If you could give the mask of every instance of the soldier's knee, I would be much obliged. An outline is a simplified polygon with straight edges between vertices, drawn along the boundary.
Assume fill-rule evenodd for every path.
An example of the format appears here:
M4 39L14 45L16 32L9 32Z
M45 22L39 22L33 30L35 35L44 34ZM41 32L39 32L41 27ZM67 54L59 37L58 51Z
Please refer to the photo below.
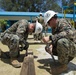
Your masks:
M69 41L65 38L58 40L57 45L57 52L60 53L61 52L62 54L64 50L66 53L67 50L70 51L68 50L70 45L69 46Z
M10 42L10 38L11 38L10 34L6 33L7 34L2 34L1 37L1 42L4 44L8 44Z
M19 45L19 37L17 35L13 35L10 40L10 44L9 45L10 49L17 48Z
M57 46L58 45L68 44L70 42L65 38L61 38L63 39L59 39L57 42Z
M57 44L62 44L63 43L63 39L59 39L57 42Z
M15 39L15 40L19 41L19 37L17 35L13 35L11 39Z
M11 39L12 42L15 43L19 43L19 37L17 35L13 35Z

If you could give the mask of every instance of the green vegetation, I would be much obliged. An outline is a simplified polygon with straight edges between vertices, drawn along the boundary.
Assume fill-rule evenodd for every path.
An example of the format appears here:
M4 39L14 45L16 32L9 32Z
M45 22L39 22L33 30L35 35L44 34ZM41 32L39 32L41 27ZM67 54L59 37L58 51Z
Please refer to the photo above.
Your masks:
M0 0L0 7L6 11L24 11L37 12L41 12L39 11L43 12L48 10L49 9L54 10L58 12L59 11L61 11L61 7L58 5L58 1L60 0Z
M22 11L26 12L24 11L37 12L41 12L39 11L44 12L50 9L55 11L58 12L62 12L62 7L67 5L74 4L72 3L76 0L0 0L0 8L4 9L6 11Z
M7 24L8 25L6 20L0 19L0 27L2 32L4 32L6 29Z

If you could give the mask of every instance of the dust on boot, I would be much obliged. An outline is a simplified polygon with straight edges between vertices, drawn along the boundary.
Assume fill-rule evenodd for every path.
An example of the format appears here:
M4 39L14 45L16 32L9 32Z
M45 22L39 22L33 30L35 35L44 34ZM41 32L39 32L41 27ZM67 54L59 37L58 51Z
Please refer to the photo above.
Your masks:
M22 65L18 62L17 58L13 58L11 57L10 61L12 66L16 68L20 68L21 66Z

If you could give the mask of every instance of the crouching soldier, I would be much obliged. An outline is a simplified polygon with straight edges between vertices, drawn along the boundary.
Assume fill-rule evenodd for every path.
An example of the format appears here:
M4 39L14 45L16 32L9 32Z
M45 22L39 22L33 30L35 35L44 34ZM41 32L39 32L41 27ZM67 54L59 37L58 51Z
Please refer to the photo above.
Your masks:
M50 26L52 29L52 35L51 35L47 37L43 37L43 41L46 43L49 43L47 42L51 40L53 42L49 45L50 47L50 51L47 47L46 50L49 54L53 53L53 55L57 55L58 56L58 60L61 65L60 66L58 69L62 72L67 70L67 65L71 59L72 57L72 60L75 56L76 58L76 32L74 28L72 27L71 23L70 23L65 19L58 19L57 17L57 13L51 10L50 10L46 12L45 11L44 18L45 24L49 24L47 25Z
M15 23L3 33L1 35L1 41L3 44L8 46L10 51L9 53L10 57L10 61L13 66L17 68L22 66L21 65L18 61L17 58L17 57L19 53L21 47L18 46L21 45L25 44L25 47L23 48L28 49L28 45L29 46L27 42L28 34L30 33L34 33L32 32L36 33L40 33L42 30L42 25L39 23L38 22L34 23L30 23L25 19L21 19L23 20L19 20L19 21Z

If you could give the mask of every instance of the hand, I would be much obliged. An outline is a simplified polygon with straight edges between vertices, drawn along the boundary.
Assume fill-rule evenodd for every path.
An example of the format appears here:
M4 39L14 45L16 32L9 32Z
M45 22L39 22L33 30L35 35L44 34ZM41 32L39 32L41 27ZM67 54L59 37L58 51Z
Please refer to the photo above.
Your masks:
M42 38L42 39L44 43L48 43L49 41L49 36L45 37Z
M50 55L52 52L53 45L48 46L47 44L45 48L46 52L48 52Z

